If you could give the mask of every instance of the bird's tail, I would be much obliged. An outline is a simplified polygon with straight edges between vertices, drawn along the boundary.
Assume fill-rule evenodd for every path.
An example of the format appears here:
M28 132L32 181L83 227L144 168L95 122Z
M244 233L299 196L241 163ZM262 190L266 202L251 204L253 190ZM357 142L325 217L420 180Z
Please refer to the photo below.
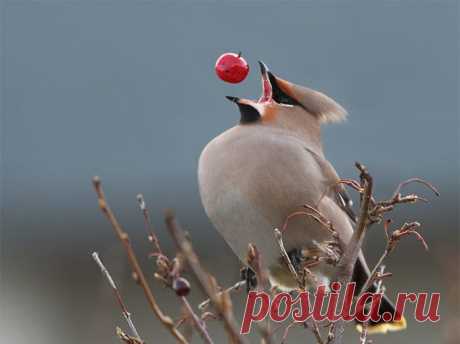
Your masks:
M368 326L367 331L369 334L380 333L384 333L403 330L405 329L407 325L404 316L397 314L395 307L388 298L384 295L381 302L378 312L380 316L380 320L378 322L374 322L370 320ZM356 328L359 332L363 332L363 327L362 323L357 322ZM370 288L369 292L376 292L376 287L374 286ZM387 316L383 316L386 312ZM389 316L391 313L391 319ZM386 321L385 319L388 317Z
M396 314L396 310L395 307L388 298L384 295L381 301L378 313L381 319L377 322L369 321L367 330L369 334L378 333L384 333L403 330L407 327L406 320L401 314ZM353 281L355 281L358 288L357 290L360 290L367 280L370 274L367 268L360 258L358 259L355 266L353 277ZM363 328L363 324L358 321L356 327L359 332L362 332ZM377 289L375 284L369 288L368 292L375 293ZM383 315L387 312L387 316Z

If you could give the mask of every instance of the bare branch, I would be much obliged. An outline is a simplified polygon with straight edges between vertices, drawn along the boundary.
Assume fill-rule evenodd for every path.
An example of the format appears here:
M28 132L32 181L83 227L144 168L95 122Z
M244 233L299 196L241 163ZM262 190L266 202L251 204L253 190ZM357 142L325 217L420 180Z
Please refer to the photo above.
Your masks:
M231 292L240 290L245 284L246 286L246 280L242 280L235 283L235 284L224 290L220 292L219 293L219 294L224 293L231 293ZM209 298L199 304L198 307L202 311L208 307L211 301Z
M122 331L119 327L116 327L116 334L120 340L121 339L125 344L143 344L145 343L138 338L137 338L129 336Z
M359 182L351 179L341 179L326 189L316 207L307 204L287 216L281 228L274 228L274 235L280 251L280 255L298 284L301 291L307 283L317 284L316 277L309 269L317 264L324 263L336 266L336 273L333 279L344 285L350 281L367 229L373 224L384 220L384 216L400 204L408 204L427 200L415 194L401 195L401 190L410 183L418 183L422 184L439 196L437 189L427 181L419 178L412 178L400 183L390 199L378 202L373 197L373 179L363 164L355 163L360 173ZM151 255L156 257L157 269L154 276L159 279L169 288L174 290L182 302L184 318L176 324L159 307L140 267L128 237L110 209L105 198L99 178L95 177L93 181L100 207L126 251L133 273L133 277L143 289L150 307L162 323L176 339L179 343L188 344L188 339L177 329L183 322L194 326L206 344L213 344L206 327L205 319L216 319L221 320L232 344L247 344L246 338L240 335L233 313L230 293L240 288L248 282L242 280L222 291L214 278L202 266L189 239L176 220L172 212L167 212L165 218L167 227L178 249L177 257L170 259L164 255L157 237L143 196L138 194L137 199L144 218L144 222L148 237L154 248ZM343 185L351 187L360 194L360 215L351 239L346 243L341 241L332 223L318 209L321 200L333 189L339 192L345 189ZM283 240L283 233L287 230L290 220L298 216L307 216L321 225L332 237L329 241L313 242L316 247L300 248L301 265L295 266L286 250ZM427 251L428 246L418 230L421 225L417 222L404 223L399 229L390 232L389 228L390 220L386 220L383 225L388 242L385 250L366 281L360 293L367 291L373 283L377 281L377 293L384 292L382 279L392 274L383 272L383 262L394 249L402 237L411 235L421 242ZM202 311L211 304L215 313L205 312L198 317L185 296L190 290L190 283L180 275L185 261L197 278L200 287L209 298L197 306ZM117 336L127 344L142 344L130 316L112 279L95 252L93 257L108 280L116 296L126 320L134 337L126 335L121 329L117 328ZM312 321L303 325L312 331L318 344L343 344L344 320L339 320L323 326L329 330L327 338L323 339L317 322ZM268 271L262 266L262 258L257 247L249 243L247 262L256 275L259 289L270 290ZM264 344L272 343L275 331L270 331L269 323L257 323ZM368 323L363 323L360 344L370 343L367 337ZM286 341L289 331L296 323L290 323L284 330L282 344Z
M97 252L92 252L92 256L96 263L107 280L114 293L118 303L122 311L122 314L126 321L133 335L134 336L139 339L140 342L143 342L132 320L131 315L128 310L117 287L108 270L104 265L101 260Z
M400 190L405 186L411 183L415 182L420 183L424 185L434 192L436 196L439 196L439 192L437 190L433 185L426 181L420 178L411 178L399 184L394 193L390 199L375 203L372 210L370 211L369 216L370 222L373 223L382 222L384 214L394 209L395 206L400 204L415 203L419 201L428 202L428 200L415 194L401 195Z
M290 220L295 217L300 216L306 216L311 218L318 222L320 224L335 237L337 234L334 229L332 223L329 221L316 209L307 204L306 203L303 207L311 211L312 212L301 211L297 211L292 213L287 216L285 221L281 229L281 232L285 232L287 229Z
M168 229L177 247L183 254L189 266L196 277L201 288L210 299L217 312L221 316L224 323L224 326L231 339L232 343L246 343L245 339L241 337L231 310L231 302L227 293L219 293L215 284L215 280L204 270L190 242L185 236L185 234L173 215L172 211L167 211L165 215L165 221Z
M250 243L248 246L247 261L248 264L256 274L257 282L258 282L257 287L261 290L266 290L270 288L270 285L267 272L262 263L262 258L257 248L254 244ZM268 318L264 323L258 321L257 325L259 332L262 338L262 343L267 344L273 343L272 342L269 324L270 325Z
M342 283L348 283L351 277L357 257L358 257L369 222L368 215L372 195L373 185L373 180L365 166L357 162L356 166L361 172L360 176L363 190L359 220L353 235L345 249L341 258L337 266L337 276L336 280Z
M368 321L367 321L362 324L362 330L360 336L360 344L367 344L368 340L367 339L369 323Z
M377 283L375 294L379 294L381 293L383 297L384 292L383 283L383 279L385 267L384 265L378 265L378 271L376 275L380 276ZM360 336L360 344L366 344L370 341L367 338L368 333L369 321L369 319L362 324L362 330ZM369 289L362 288L361 292L365 292ZM372 277L372 272L371 275Z
M285 329L283 333L282 339L281 340L281 344L286 344L288 335L289 334L289 330L298 323L294 321L295 322L291 322Z
M335 183L327 187L319 199L317 203L317 208L318 208L325 196L333 189L342 184L342 185L346 185L352 188L358 192L358 193L362 193L364 191L360 184L356 181L351 179L340 179Z
M435 195L439 197L440 195L439 191L435 188L432 184L425 180L420 178L414 177L400 183L396 189L394 193L392 198L396 198L402 188L411 183L419 183L424 185L430 189Z
M335 329L336 323L334 322L329 325L329 329L328 333L327 340L326 344L332 343L333 340L335 336ZM342 326L342 330L343 332L343 328Z
M361 201L360 214L357 226L348 244L346 245L345 250L336 268L336 278L334 279L344 285L350 281L357 258L361 249L362 245L369 222L368 214L371 203L373 184L373 180L371 176L368 172L365 166L357 162L356 166L360 172L361 186L363 190ZM330 343L334 344L338 344L343 342L344 323L343 320L338 320L333 328L332 337Z
M181 299L185 308L186 308L192 320L195 327L201 336L205 343L209 344L213 344L213 342L207 330L205 322L197 316L193 309L184 295L183 297L182 295Z
M257 248L253 243L249 243L248 247L247 260L248 265L252 268L256 275L258 284L258 288L264 290L269 289L270 284L266 270L262 267L262 259L260 254Z
M317 342L317 344L324 344L318 325L315 320L310 320L312 321L306 322L305 321L304 326L310 329L315 337ZM311 325L311 326L309 325L310 323Z
M285 249L282 237L282 234L278 228L275 228L274 231L275 238L279 246L282 257L289 269L291 273L294 277L297 282L298 282L299 288L304 289L305 286L304 286L303 282L299 276L290 259L290 258Z
M428 246L424 238L416 231L420 227L420 223L416 222L406 223L399 229L394 231L389 235L389 225L392 221L388 220L384 223L384 227L387 238L387 244L385 249L383 253L374 267L365 283L361 289L361 293L367 291L375 280L379 270L384 265L382 265L385 260L388 256L394 249L399 242L400 239L404 236L411 235L411 234L416 236L417 240L421 241L425 249L428 250Z
M127 254L128 260L133 271L133 275L138 283L142 288L150 307L156 316L160 321L176 339L180 343L184 344L188 343L184 336L176 328L172 319L168 316L164 314L158 305L156 300L149 286L132 247L128 235L121 226L110 208L106 200L99 177L93 177L93 185L97 195L99 206L101 210L111 225L115 233L122 244Z
M149 240L153 245L155 249L155 253L161 255L163 255L158 237L156 236L154 228L150 218L150 216L146 203L142 194L138 194L137 196L137 200L139 205L139 207L143 215L145 227L148 234L148 238Z
M388 243L389 249L390 251L394 249L397 244L402 237L410 235L414 235L415 236L417 240L421 242L425 250L428 251L428 246L425 240L421 234L417 231L420 226L421 226L420 223L416 222L411 222L409 223L405 223L400 229L396 230L390 235L390 239Z

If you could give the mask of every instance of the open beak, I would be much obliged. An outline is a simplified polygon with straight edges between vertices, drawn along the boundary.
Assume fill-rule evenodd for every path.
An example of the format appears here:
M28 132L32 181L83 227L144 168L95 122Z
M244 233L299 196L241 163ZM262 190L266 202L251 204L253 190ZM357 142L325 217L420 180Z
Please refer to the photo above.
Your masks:
M272 87L269 76L269 70L265 63L261 61L258 61L260 68L261 74L262 90L262 94L258 101L258 103L271 102L273 98L272 99L273 95Z
M267 103L273 101L273 88L270 79L271 74L268 68L264 62L258 61L260 69L261 75L262 90L262 94L257 102L252 100L235 97L230 96L226 96L227 99L235 103L252 104Z

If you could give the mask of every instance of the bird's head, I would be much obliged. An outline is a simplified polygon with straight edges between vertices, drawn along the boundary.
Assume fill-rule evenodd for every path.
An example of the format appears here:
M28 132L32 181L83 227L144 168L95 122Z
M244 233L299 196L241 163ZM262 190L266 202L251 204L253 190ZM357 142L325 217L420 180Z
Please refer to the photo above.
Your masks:
M345 109L332 99L322 93L306 87L300 86L280 78L271 72L263 62L259 61L261 75L262 89L262 94L258 101L234 97L228 97L226 98L238 105L241 115L240 123L243 125L256 123L281 125L285 127L291 125L298 126L302 126L302 123L311 123L312 121L317 123L334 122L345 119L346 115Z

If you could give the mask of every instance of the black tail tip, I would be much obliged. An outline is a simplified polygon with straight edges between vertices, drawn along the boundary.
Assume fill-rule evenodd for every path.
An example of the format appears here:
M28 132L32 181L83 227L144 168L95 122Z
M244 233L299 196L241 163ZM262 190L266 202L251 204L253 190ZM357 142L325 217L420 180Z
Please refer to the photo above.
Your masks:
M400 320L393 320L389 322L382 321L377 323L369 323L367 329L367 334L385 334L389 332L393 332L405 330L407 328L407 324L406 320L403 315ZM363 332L364 327L362 323L357 323L356 328L359 333Z

